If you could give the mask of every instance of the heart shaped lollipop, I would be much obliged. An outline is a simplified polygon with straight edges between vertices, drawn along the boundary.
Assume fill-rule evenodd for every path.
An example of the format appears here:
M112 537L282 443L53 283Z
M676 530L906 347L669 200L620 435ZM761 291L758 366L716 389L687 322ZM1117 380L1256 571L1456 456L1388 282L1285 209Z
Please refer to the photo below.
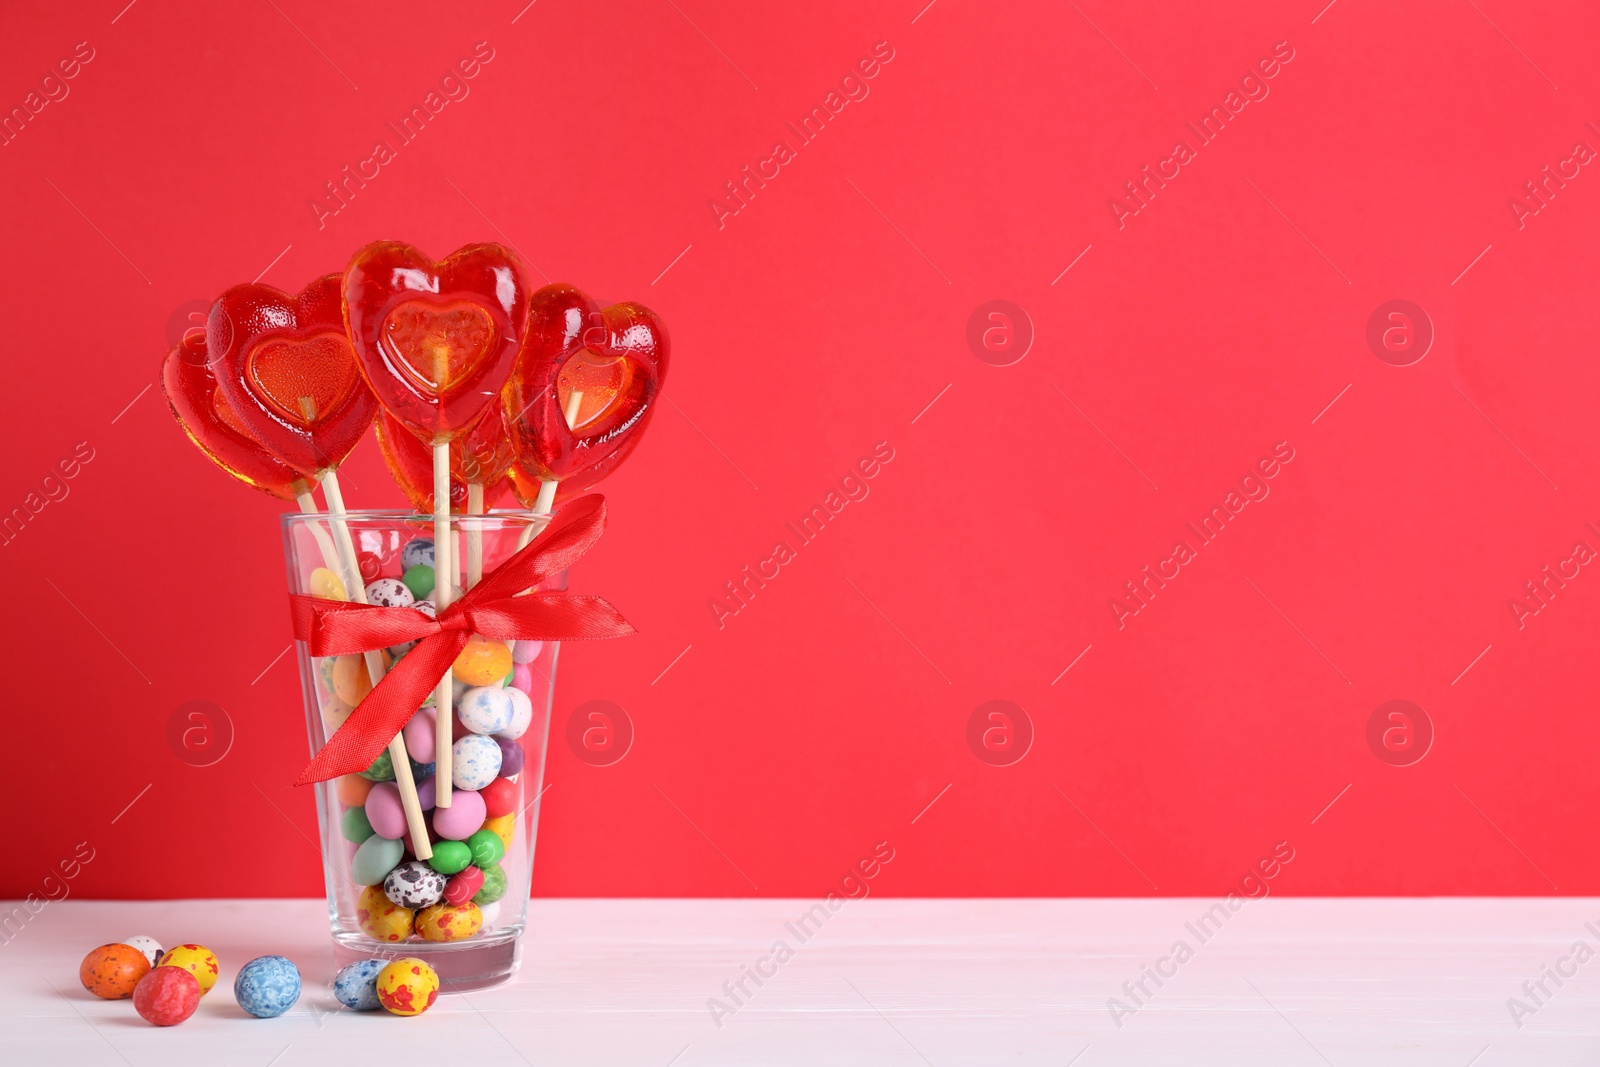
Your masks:
M191 441L221 469L248 485L290 502L311 491L303 475L278 460L255 440L226 403L211 372L203 333L187 334L165 357L162 367L162 386L173 415Z
M304 475L315 478L337 467L359 441L377 413L377 401L362 379L342 323L342 276L329 274L312 282L297 296L260 284L238 285L219 296L208 317L206 339L210 362L227 405L241 426L271 453Z
M511 442L523 473L544 481L560 481L598 468L644 431L667 370L670 345L662 322L651 310L631 301L603 309L575 286L557 284L539 289L530 302L528 338L506 385L503 403Z
M469 245L436 262L412 246L397 242L377 242L357 252L344 273L345 320L363 375L386 409L427 444L442 443L468 430L499 395L522 341L527 319L527 290L523 268L513 253L498 244Z

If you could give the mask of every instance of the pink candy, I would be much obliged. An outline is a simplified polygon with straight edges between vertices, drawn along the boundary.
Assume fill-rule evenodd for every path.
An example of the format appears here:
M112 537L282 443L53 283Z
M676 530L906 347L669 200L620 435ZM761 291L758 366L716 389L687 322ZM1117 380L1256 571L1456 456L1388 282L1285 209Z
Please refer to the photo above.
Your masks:
M365 805L366 816L375 833L381 837L393 840L399 840L406 832L406 821L398 788L393 782L383 782L375 785L369 793Z
M433 815L433 827L435 834L444 839L465 840L482 827L486 817L486 805L479 793L471 790L455 790L452 794L451 806L447 808L436 808Z
M525 664L530 663L537 658L542 649L543 642L534 640L517 640L512 647L512 657L515 664Z
M418 763L425 764L434 762L436 754L435 714L432 708L422 708L414 714L402 729L402 734L408 753Z

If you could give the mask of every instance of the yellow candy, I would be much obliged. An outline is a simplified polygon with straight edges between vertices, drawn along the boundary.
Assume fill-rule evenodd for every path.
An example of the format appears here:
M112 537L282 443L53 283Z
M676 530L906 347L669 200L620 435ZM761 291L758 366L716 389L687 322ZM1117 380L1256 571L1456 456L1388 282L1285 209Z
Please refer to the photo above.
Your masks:
M442 903L435 904L421 910L416 915L415 930L423 939L432 942L458 941L471 937L481 929L483 922L482 912L476 903L469 901L461 906Z
M350 654L337 657L332 670L332 685L335 698L352 707L358 705L373 688L363 655ZM385 667L389 666L392 658L385 652L380 654Z
M172 965L187 969L196 977L202 997L216 984L220 966L216 957L209 949L197 944L181 944L168 951L160 958L159 965L164 966Z
M322 715L329 734L337 730L347 720L354 710L352 706L346 704L336 696L328 699L322 706Z
M359 896L357 906L357 921L363 932L378 941L398 942L406 940L413 933L414 915L412 910L395 905L386 895L381 885L365 887Z
M509 813L503 816L487 819L483 825L483 829L489 830L498 835L509 852L512 837L514 830L515 813Z
M505 643L473 634L455 660L452 668L455 678L471 686L485 686L499 683L512 671L513 665L511 650Z
M414 1016L426 1011L436 1000L440 984L438 975L430 965L420 959L405 957L390 962L379 973L376 983L377 996L383 1007L391 1013L402 1016Z
M324 567L318 567L312 571L308 581L308 587L312 596L341 601L345 601L349 599L342 582L336 574Z

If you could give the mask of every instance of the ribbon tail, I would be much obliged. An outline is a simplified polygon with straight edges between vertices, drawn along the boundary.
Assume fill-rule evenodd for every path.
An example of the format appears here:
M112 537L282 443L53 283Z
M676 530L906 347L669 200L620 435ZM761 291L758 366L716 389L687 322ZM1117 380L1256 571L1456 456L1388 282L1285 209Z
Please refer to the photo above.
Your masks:
M380 681L301 772L295 785L304 785L366 770L376 760L437 685L468 640L466 633L455 631L434 634L415 647Z

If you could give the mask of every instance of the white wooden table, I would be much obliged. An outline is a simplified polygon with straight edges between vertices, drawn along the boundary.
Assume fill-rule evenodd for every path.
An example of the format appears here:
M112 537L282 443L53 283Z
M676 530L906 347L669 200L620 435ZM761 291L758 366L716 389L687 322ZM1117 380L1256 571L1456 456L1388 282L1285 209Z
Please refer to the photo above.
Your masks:
M511 984L447 998L414 1020L344 1011L327 991L332 965L321 901L53 902L0 947L0 1062L23 1065L208 1063L281 1067L297 1064L628 1065L688 1067L716 1064L1098 1065L1111 1064L1559 1065L1600 1063L1600 960L1569 956L1578 941L1600 952L1600 900L1266 900L1199 927L1215 900L865 900L847 902L804 941L790 928L816 902L797 900L536 900L523 968ZM172 1030L150 1027L124 1002L98 1002L77 985L76 966L89 947L135 934L207 944L222 960L221 980L193 1018ZM274 1020L252 1020L231 999L232 974L249 957L285 954L299 963L308 988L293 1012ZM757 965L771 975L735 999L726 990ZM778 940L795 950L792 960L761 962ZM1168 955L1179 940L1194 950L1182 963ZM714 1019L712 997L734 1011ZM1112 997L1133 1009L1113 1019ZM1511 997L1532 1009L1512 1018ZM1169 974L1157 987L1145 965ZM1554 983L1545 966L1571 974Z

